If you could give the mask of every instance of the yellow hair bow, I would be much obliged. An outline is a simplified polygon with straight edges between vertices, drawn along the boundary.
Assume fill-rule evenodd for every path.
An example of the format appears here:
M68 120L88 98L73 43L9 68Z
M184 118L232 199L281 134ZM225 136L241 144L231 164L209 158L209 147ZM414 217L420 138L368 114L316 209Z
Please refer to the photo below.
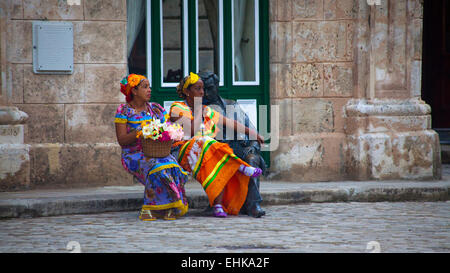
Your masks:
M190 72L190 75L186 81L183 86L183 90L185 90L189 85L197 83L199 79L199 76L196 74L192 72Z

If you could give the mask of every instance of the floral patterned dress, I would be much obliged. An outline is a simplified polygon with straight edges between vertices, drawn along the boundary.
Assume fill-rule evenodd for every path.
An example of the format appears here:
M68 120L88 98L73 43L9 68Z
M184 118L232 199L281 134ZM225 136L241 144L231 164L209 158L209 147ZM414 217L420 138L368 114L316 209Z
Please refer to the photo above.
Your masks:
M171 155L164 158L148 158L143 155L141 140L138 138L136 142L130 145L122 146L122 164L125 169L134 176L145 186L144 201L142 209L155 211L159 211L169 209L176 209L176 216L182 216L188 211L188 205L184 188L185 184L188 180L187 174L180 166L175 158ZM164 108L156 103L147 103L146 110L138 113L131 107L124 103L118 107L115 117L115 123L127 124L127 134L132 130L141 130L140 125L142 121L153 119L151 118L160 119L161 123L168 121L168 115Z

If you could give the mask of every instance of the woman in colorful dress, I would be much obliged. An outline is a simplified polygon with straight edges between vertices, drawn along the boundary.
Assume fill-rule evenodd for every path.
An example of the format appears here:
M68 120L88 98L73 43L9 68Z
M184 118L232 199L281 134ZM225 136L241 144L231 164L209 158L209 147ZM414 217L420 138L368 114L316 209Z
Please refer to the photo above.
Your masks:
M144 76L134 74L130 74L121 81L121 91L126 97L126 104L121 104L116 111L115 122L117 139L122 149L122 164L125 169L134 176L145 186L144 201L139 217L142 221L152 221L158 218L162 218L166 220L174 220L187 212L188 208L188 204L186 199L184 186L188 179L187 174L180 166L172 155L162 158L149 158L145 157L142 151L142 146L141 139L137 138L138 132L142 130L140 122L158 118L163 123L168 120L168 115L164 108L156 103L150 103L151 93L149 82Z
M214 217L225 217L229 214L237 215L245 201L248 189L249 178L261 175L261 169L253 167L236 156L228 144L219 142L214 139L223 123L229 128L257 136L258 141L263 142L263 138L254 131L235 121L222 116L207 106L201 105L200 110L194 108L194 100L200 102L204 94L203 83L197 74L192 73L182 80L177 88L178 95L185 100L172 103L170 111L170 121L180 123L185 128L191 128L191 139L174 143L174 150L180 164L184 169L191 173L196 180L201 183L214 210Z

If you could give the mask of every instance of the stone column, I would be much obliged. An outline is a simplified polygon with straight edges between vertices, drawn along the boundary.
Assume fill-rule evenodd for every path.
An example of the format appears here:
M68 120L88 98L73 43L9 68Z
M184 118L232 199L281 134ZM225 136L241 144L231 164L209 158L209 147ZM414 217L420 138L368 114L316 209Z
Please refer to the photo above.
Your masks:
M6 34L6 6L5 2L0 2L0 105L6 105L7 102L6 97L6 76L5 70L6 60L6 49L5 51L6 43L6 38L5 40Z
M347 171L356 180L375 179L441 179L440 148L438 134L431 129L431 108L421 100L421 65L422 5L419 0L384 0L378 5L369 6L367 0L359 0L357 24L355 35L355 65L357 73L354 78L355 90L355 99L349 101L345 107L346 119L346 132L348 140Z
M0 93L0 191L20 189L28 188L30 184L30 168L29 145L24 144L24 133L25 123L28 119L28 115L17 108L11 105L13 88L11 82L12 82L9 64L6 55L7 48L6 39L6 25L11 13L15 6L12 1L1 1L0 4Z

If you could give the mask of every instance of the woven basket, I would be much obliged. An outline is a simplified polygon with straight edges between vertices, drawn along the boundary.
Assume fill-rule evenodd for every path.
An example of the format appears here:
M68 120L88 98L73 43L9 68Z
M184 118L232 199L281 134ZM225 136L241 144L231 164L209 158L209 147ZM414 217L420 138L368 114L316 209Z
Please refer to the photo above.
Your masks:
M160 158L168 156L170 154L171 148L173 141L167 141L163 142L157 141L151 139L147 139L141 138L142 142L142 146L144 155L147 157L152 158Z

